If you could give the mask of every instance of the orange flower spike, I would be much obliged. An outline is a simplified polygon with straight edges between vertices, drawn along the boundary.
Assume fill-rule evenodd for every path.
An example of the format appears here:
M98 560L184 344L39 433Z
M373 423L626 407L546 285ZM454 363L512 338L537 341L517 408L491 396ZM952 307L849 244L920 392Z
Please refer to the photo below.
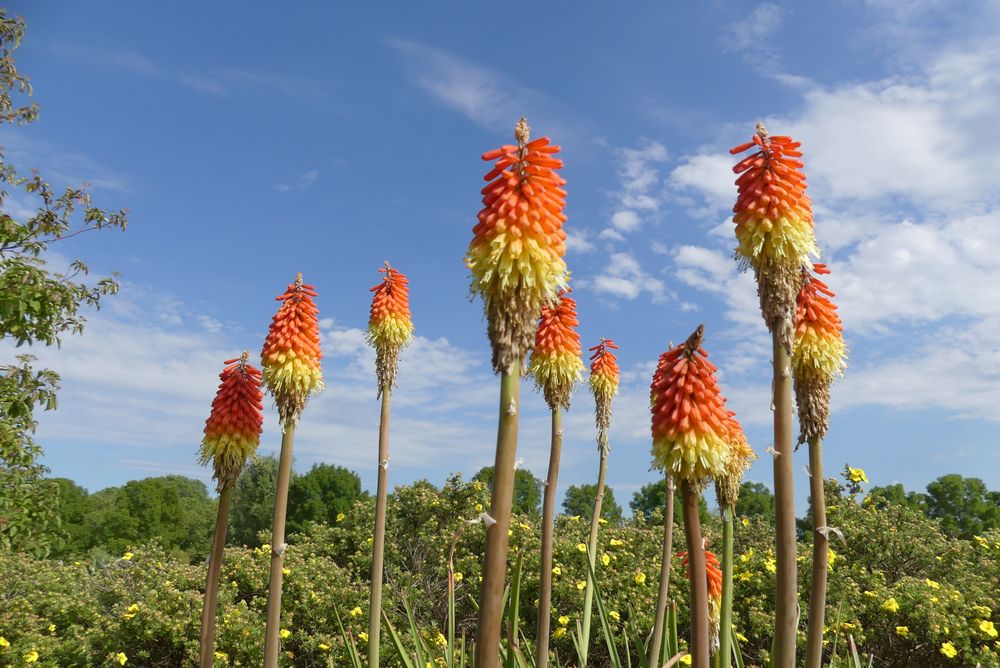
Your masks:
M824 437L828 429L829 416L830 387L837 376L843 375L847 362L847 351L843 336L842 324L832 299L835 295L826 284L807 271L802 271L803 286L798 295L795 317L795 338L792 354L792 369L800 426L799 442ZM829 269L824 264L814 264L813 272L820 275L829 274Z
M616 356L612 351L620 348L610 339L602 339L600 344L589 349L592 353L591 358L591 369L589 384L595 398L596 410L596 419L599 432L606 439L611 417L611 403L619 388L620 372Z
M755 147L757 152L736 164L732 170L740 175L737 179L738 194L733 216L739 245L737 251L750 265L759 270L769 264L800 266L806 262L809 255L818 255L813 226L811 202L806 195L805 176L802 171L800 144L789 137L769 136L763 125L758 124L752 141L730 149L734 155Z
M576 302L570 297L569 289L559 292L559 299L554 305L543 307L527 372L533 376L537 387L541 389L551 409L568 408L570 396L574 386L582 377L583 364L580 337L576 329L579 324L576 311Z
M409 306L409 297L408 280L405 275L389 266L387 261L384 268L378 270L384 274L382 282L371 288L373 295L368 328L367 339L376 351L376 368L380 394L383 388L394 386L398 365L398 355L400 350L411 342L413 330Z
M719 559L713 552L704 549L706 569L709 609L710 641L713 646L718 647L721 612L721 601L723 582L723 576ZM683 557L681 566L688 568L688 559L686 551L678 554Z
M302 275L298 274L295 281L275 300L283 302L273 319L262 350L263 381L276 403L282 424L296 421L310 395L323 389L318 311L313 299L316 295L315 287L302 283Z
M465 259L472 276L471 291L482 296L493 353L493 367L498 372L509 369L514 362L520 363L531 346L536 322L542 307L556 301L558 289L567 288L568 272L564 259L566 234L561 227L567 219L564 212L566 193L562 188L565 182L555 171L564 165L552 156L561 150L545 137L528 142L530 129L523 118L514 130L518 145L507 145L482 155L484 160L497 162L483 178L490 183L481 190L483 206Z
M219 374L220 384L204 429L204 435L200 450L200 460L202 464L213 463L213 478L217 480L219 489L236 481L247 459L258 448L263 422L263 399L260 387L262 372L247 362L249 354L244 352L241 358L226 360L224 370Z
M678 479L689 482L696 486L702 485L708 478L723 475L729 460L733 431L733 414L725 408L725 401L717 384L714 365L708 361L708 354L701 346L704 328L701 324L685 343L662 354L651 384L653 456L658 465Z

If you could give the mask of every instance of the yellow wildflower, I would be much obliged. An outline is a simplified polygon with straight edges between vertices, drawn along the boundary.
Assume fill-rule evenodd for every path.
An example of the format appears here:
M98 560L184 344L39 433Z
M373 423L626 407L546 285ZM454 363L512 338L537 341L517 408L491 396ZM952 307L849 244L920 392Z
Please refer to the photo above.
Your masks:
M48 627L48 631L51 633L55 633L56 631L56 625L54 624L50 624Z
M125 665L128 660L128 658L126 654L122 652L118 652L115 656L115 660L121 665Z
M578 515L572 515L574 516L570 516L569 519L571 521L576 522L580 521L580 516Z
M625 545L625 542L623 540L615 539L611 539L609 543L611 547L620 547Z
M644 572L640 572L635 575L634 582L639 585L644 585L646 581L646 576Z
M765 568L771 573L776 573L776 560L772 557L768 557L765 561Z
M833 570L835 560L838 556L832 548L828 548L828 556L827 554L828 567Z
M137 614L139 610L139 606L133 603L127 608L126 612L122 615L124 619L128 620L134 618Z
M475 506L476 513L477 512L481 512L485 509L484 508L483 504L479 503L478 502Z
M603 518L599 518L599 524L604 525L602 524L607 524L607 520L606 519L602 517Z
M122 557L123 560L128 561L132 560L132 559L134 555L132 552L126 552Z
M565 636L567 632L566 627L558 627L553 633L553 638L561 638Z
M360 617L363 613L362 609L358 606L357 606L349 612L349 616L353 618Z
M737 639L741 642L744 643L748 642L748 640L746 636L741 633L737 631L736 634Z
M692 654L684 654L679 661L680 664L685 665L692 665Z
M753 576L750 571L743 571L737 576L739 580L743 581L747 581L751 580Z
M463 580L464 576L463 573L459 572L455 572L454 574L454 578L455 582L459 582Z
M369 638L368 633L363 631L358 633L359 639L363 642L368 642ZM321 648L322 650L322 646L321 644Z
M850 478L851 482L858 483L865 482L865 483L869 482L864 470L859 468L850 468L849 470Z
M568 616L562 615L557 620L559 625L564 626L568 625L570 619Z
M584 581L578 581L576 586L578 590L582 590L586 588L586 582Z
M750 527L750 522L749 518L745 517L744 516L741 520L742 526L746 527Z
M929 587L933 589L938 589L940 588L940 584L933 580L929 579L925 579L925 584Z
M949 659L955 657L958 653L954 645L950 642L946 642L941 644L940 653Z
M561 569L558 565L552 569L553 576L554 575L561 575Z
M287 629L281 629L279 633L279 634L282 639L286 639L291 636L291 631Z
M583 543L578 543L576 547L581 553L586 553L587 551L587 545Z
M608 566L611 560L610 555L606 554L602 554L601 561L604 566Z
M974 538L978 544L982 547L988 547L988 543L987 539L982 536L975 535Z
M979 605L975 605L971 608L982 618L987 619L991 617L992 612L990 608L986 606Z
M979 629L987 635L992 638L996 638L998 636L998 632L994 625L993 621L986 620L982 620L979 625Z
M872 597L876 597L877 595L875 592L867 590L863 592L865 596Z
M336 522L340 522L344 520L346 516L345 513L341 512L337 514L336 518Z
M282 571L283 575L286 576L290 575L291 571L289 568L283 568Z
M894 613L898 611L900 607L898 603L894 598L891 597L882 603L881 608L889 612Z
M10 647L10 643L7 639L2 636L0 636L0 648L5 648Z
M439 630L434 640L434 641L437 646L442 648L447 646L447 640L443 634Z
M37 662L39 658L39 654L36 650L32 649L24 655L24 663L33 663Z
M900 626L896 626L895 629L897 635L904 637L908 637L909 631L908 627L904 625Z
M617 611L613 610L608 613L608 615L612 620L617 621L615 622L620 621L620 615Z

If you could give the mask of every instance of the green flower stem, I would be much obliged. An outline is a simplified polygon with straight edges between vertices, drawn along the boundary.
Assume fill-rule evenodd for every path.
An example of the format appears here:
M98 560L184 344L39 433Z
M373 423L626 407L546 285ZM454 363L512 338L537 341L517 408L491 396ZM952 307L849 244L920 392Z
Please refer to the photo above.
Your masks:
M674 496L675 488L671 477L668 473L665 478L665 501L663 549L656 611L653 631L653 635L648 662L648 666L658 668L661 664L661 647L665 624L672 556L674 506Z
M817 437L809 440L810 482L810 501L812 514L813 536L813 558L812 579L808 618L808 629L805 668L820 668L822 664L823 640L828 570L828 536L816 529L827 526L822 459L822 440Z
M267 609L265 643L264 668L278 668L278 655L280 647L280 622L283 570L283 558L286 547L284 540L287 509L288 492L290 480L295 425L294 421L289 420L284 426L279 461L272 529L271 556Z
M687 480L681 483L683 514L685 525L688 559L688 569L690 590L691 630L690 651L692 655L692 668L708 668L710 651L709 634L708 599L706 565L700 522L698 503L699 493Z
M368 647L368 668L378 668L380 655L381 604L382 600L384 551L387 497L388 446L391 386L388 382L382 389L378 452L378 470L375 525L373 543L373 556L371 576L371 590L369 612Z
M593 513L588 544L588 556L590 567L588 573L583 612L581 647L581 661L583 665L587 665L592 617L592 606L594 594L594 582L591 574L596 572L597 544L605 487L608 454L607 433L602 430L598 437L600 461Z
M562 410L557 407L551 410L551 439L550 456L544 494L542 526L538 619L537 625L536 668L547 668L549 661L549 636L550 632L554 518L555 503L562 442Z
M773 381L774 445L773 466L775 505L776 579L775 630L773 659L772 668L795 668L796 662L797 598L796 523L794 503L793 462L793 435L792 386L790 354L775 332L772 336L773 342Z
M201 623L200 650L200 668L212 668L214 664L216 614L219 582L223 555L226 538L228 518L233 487L231 483L225 485L220 491L218 502L218 509L212 549L209 561Z
M517 443L520 385L520 362L501 374L501 384L498 433L491 498L490 516L495 522L486 529L486 553L480 594L478 624L475 651L475 667L480 668L499 668L500 634L503 616L503 595L505 582L508 539L512 505Z
M733 561L734 519L735 509L731 507L722 508L723 536L722 557L721 561L722 573L722 591L718 655L720 668L730 668L732 657L732 615L733 593Z

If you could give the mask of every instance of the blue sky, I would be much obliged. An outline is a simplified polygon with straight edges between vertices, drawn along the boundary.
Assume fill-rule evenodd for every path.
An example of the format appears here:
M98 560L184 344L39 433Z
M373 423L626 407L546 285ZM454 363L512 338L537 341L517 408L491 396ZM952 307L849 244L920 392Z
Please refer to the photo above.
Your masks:
M53 261L84 257L97 273L123 272L123 291L90 317L86 334L38 355L64 377L60 410L42 416L38 434L53 474L73 478L92 490L150 475L176 473L210 479L194 456L222 361L246 349L257 354L281 289L300 271L319 288L327 389L308 406L296 443L299 471L320 460L349 466L374 486L377 418L373 358L363 339L370 293L385 258L410 276L417 340L404 354L393 407L391 483L472 473L493 460L497 393L479 304L468 300L468 276L462 260L478 210L484 152L508 141L519 116L564 147L570 265L585 346L609 336L620 344L624 386L615 406L608 479L623 506L635 489L657 476L649 470L648 386L656 356L703 321L722 385L762 459L748 476L770 485L769 339L758 313L752 277L737 272L729 211L735 196L728 147L747 141L756 120L802 141L819 239L845 321L852 366L833 391L834 416L825 450L828 475L848 463L865 468L874 484L902 483L915 490L945 472L973 475L1000 489L1000 297L1000 193L997 188L1000 98L1000 2L970 3L962 13L936 0L848 0L825 3L717 2L705 3L434 3L297 3L277 11L272 3L248 2L238 12L208 3L12 3L29 25L17 65L33 79L42 118L30 127L0 129L8 159L23 170L36 167L59 185L89 181L99 205L130 210L130 229L67 241ZM568 418L560 486L593 481L597 463L590 395L581 387ZM526 386L519 456L540 477L548 456L548 419L543 400ZM277 419L269 412L261 452L278 446ZM807 486L804 450L795 483L801 500Z

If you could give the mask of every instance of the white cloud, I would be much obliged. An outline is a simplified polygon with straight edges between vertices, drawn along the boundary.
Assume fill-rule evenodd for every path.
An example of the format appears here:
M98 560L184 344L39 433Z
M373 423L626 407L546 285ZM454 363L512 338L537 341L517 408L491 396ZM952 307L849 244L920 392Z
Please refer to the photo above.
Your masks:
M319 171L314 169L305 172L299 175L291 183L280 183L275 185L275 188L278 192L285 193L292 191L302 191L306 190L316 183L319 177Z
M644 293L648 294L654 303L661 303L667 299L667 293L663 281L651 276L644 272L635 257L627 252L613 253L604 271L593 279L592 286L597 293L632 301Z
M601 238L616 241L625 241L625 234L637 231L651 218L655 216L662 203L660 172L656 165L667 160L668 154L665 147L657 142L648 142L644 147L621 149L618 153L620 163L618 172L619 182L619 189L612 193L614 208L610 220L610 227L605 228L600 234Z
M624 232L629 232L637 230L643 223L636 212L628 209L615 212L612 217L611 222L613 227Z
M111 50L88 46L83 47L59 43L53 46L53 51L60 56L78 62L84 62L104 67L122 69L146 76L155 76L160 74L160 68L147 58L137 53L127 50Z
M590 241L588 231L581 229L575 228L567 231L566 246L568 252L584 253L588 253L595 250L595 245Z
M721 42L726 50L744 53L748 59L752 59L758 65L766 68L774 65L777 59L776 52L770 41L783 22L785 11L782 7L770 2L764 2L759 5L747 16L730 24L722 35Z

